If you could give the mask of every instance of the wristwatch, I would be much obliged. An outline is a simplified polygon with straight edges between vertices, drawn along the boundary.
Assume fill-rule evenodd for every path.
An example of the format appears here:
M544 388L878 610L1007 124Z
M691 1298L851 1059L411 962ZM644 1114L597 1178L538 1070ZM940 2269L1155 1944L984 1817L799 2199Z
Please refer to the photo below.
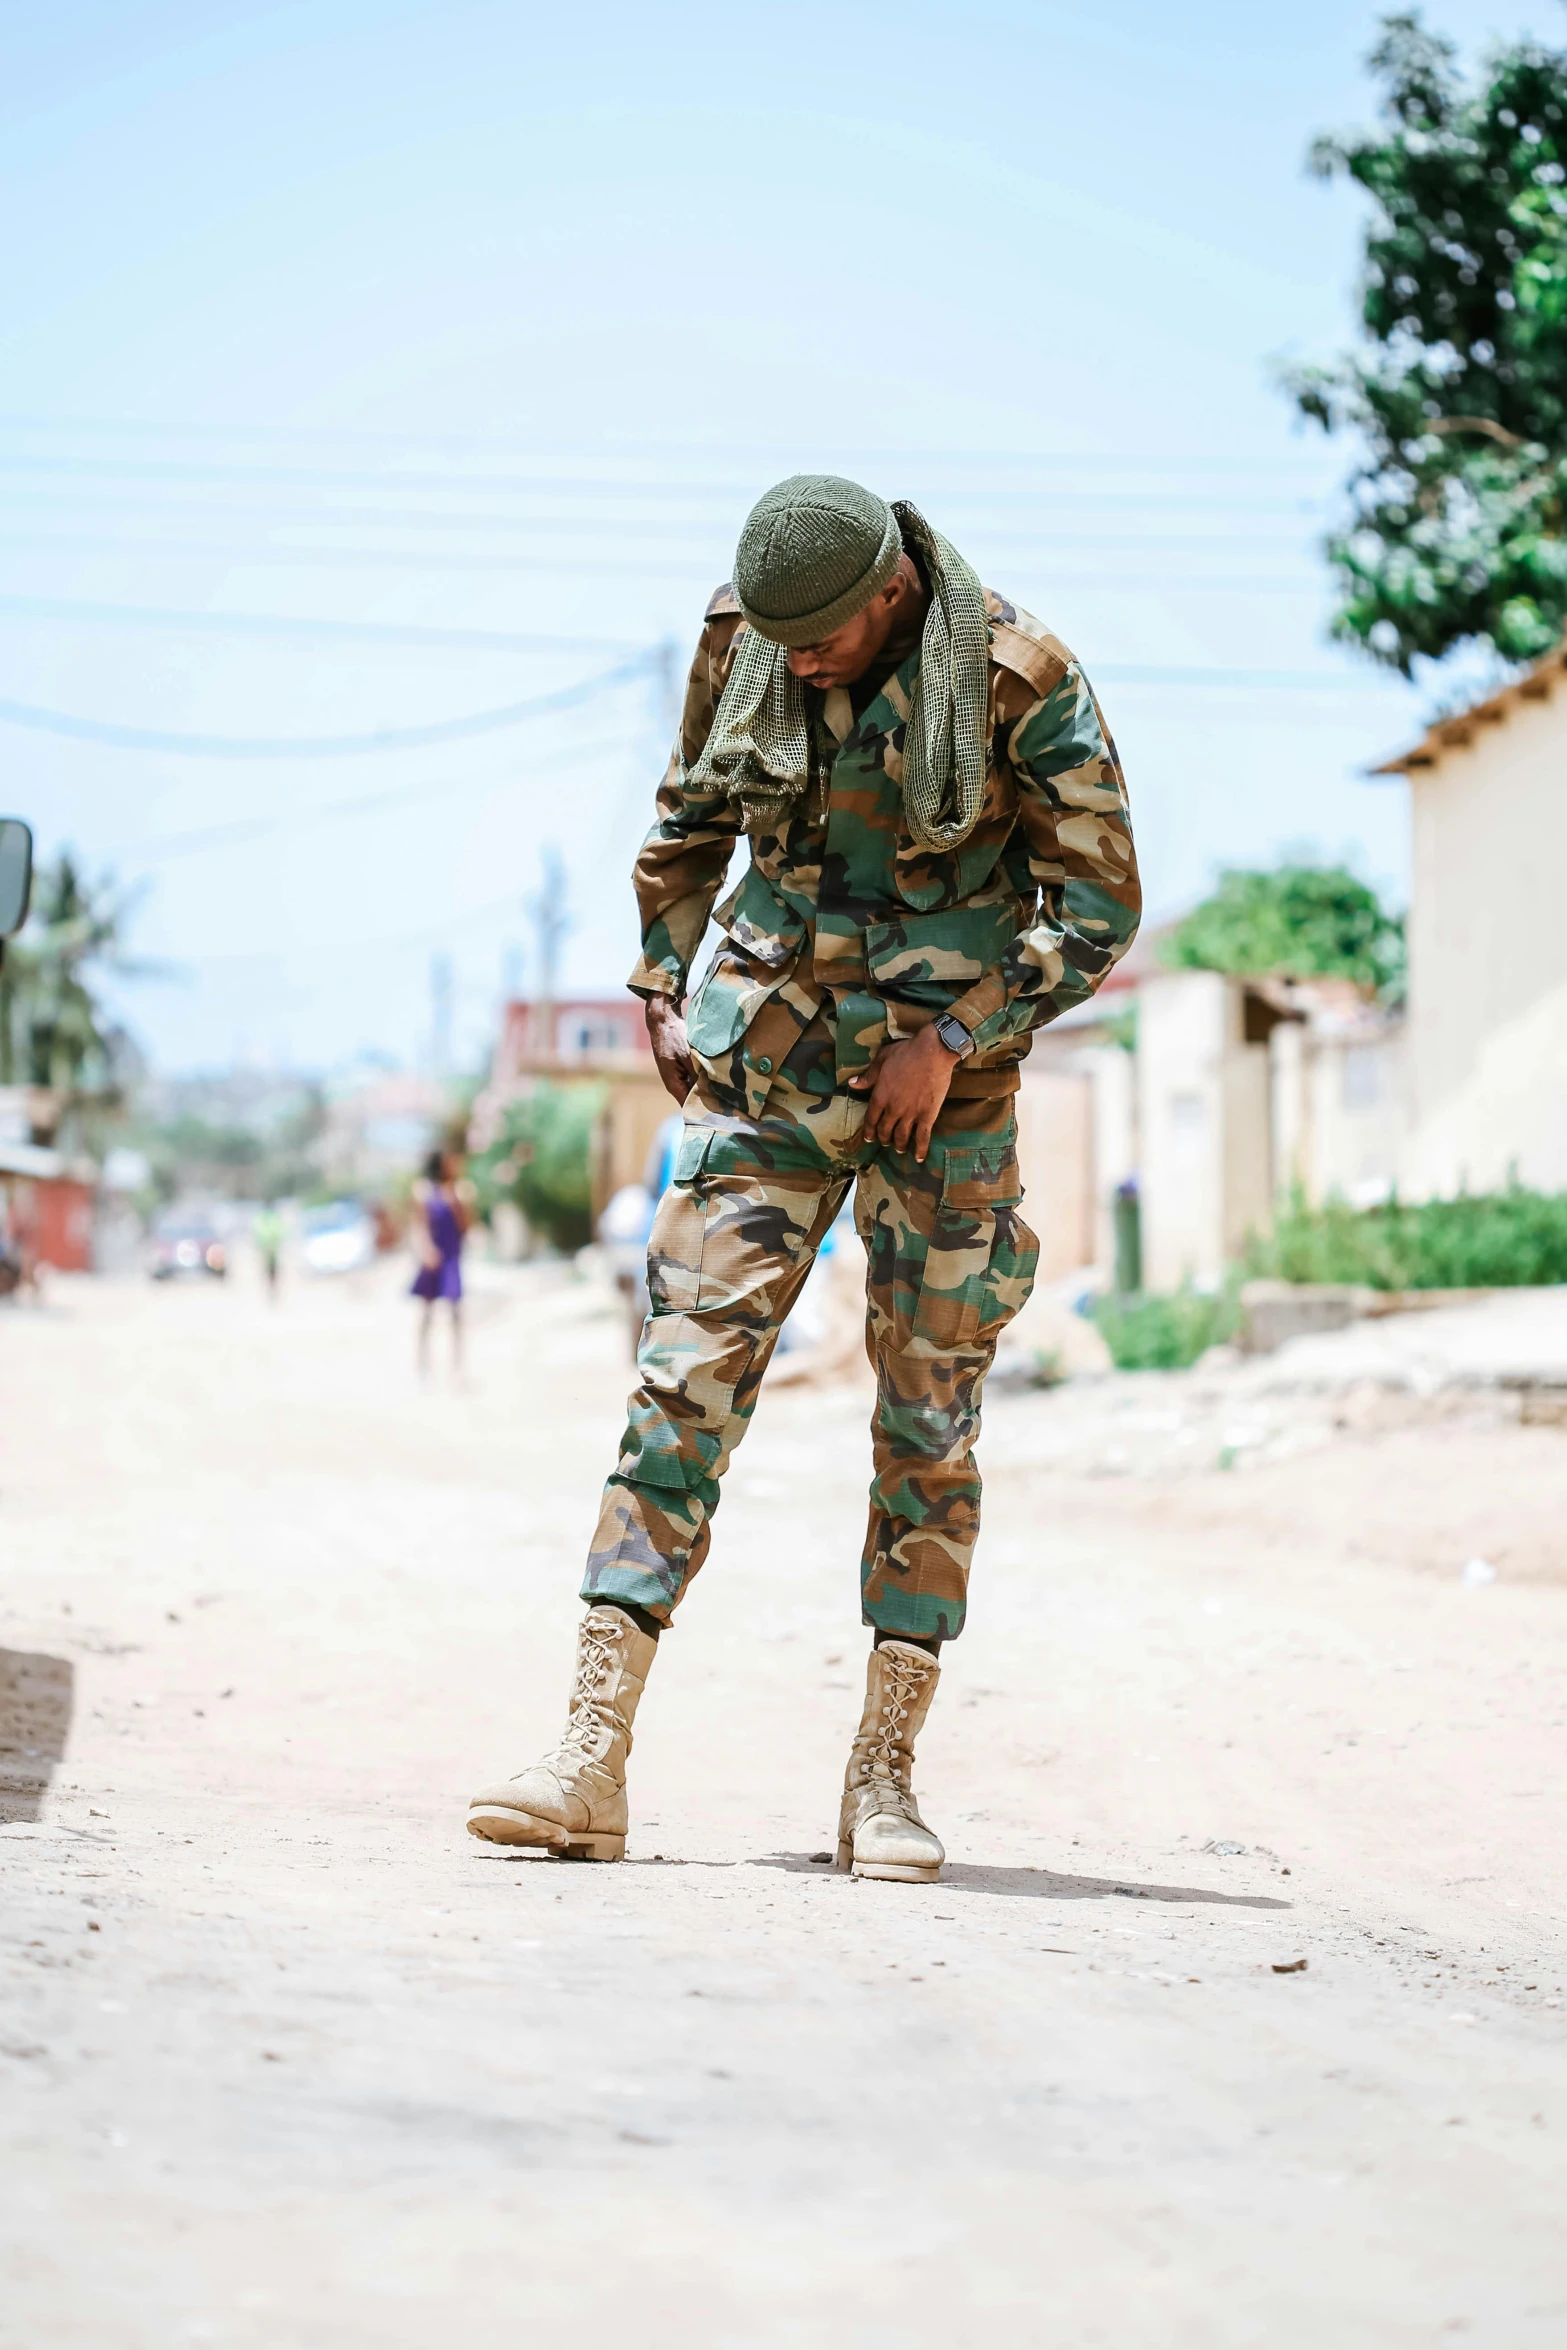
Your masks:
M936 1034L944 1046L961 1060L969 1056L976 1050L974 1039L968 1029L949 1012L942 1015L933 1023Z

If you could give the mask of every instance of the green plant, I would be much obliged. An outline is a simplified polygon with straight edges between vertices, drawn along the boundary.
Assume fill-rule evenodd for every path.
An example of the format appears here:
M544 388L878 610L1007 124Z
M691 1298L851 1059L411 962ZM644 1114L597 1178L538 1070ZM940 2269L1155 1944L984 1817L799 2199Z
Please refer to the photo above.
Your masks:
M469 1172L477 1187L481 1213L487 1216L501 1199L513 1200L534 1228L562 1250L575 1250L592 1238L592 1172L594 1139L607 1094L602 1085L559 1086L540 1080L530 1093L507 1106L497 1141L470 1162Z
M1507 661L1536 659L1558 641L1567 612L1567 54L1524 40L1500 49L1466 89L1452 44L1427 32L1413 11L1387 16L1368 64L1383 88L1381 133L1319 139L1310 160L1320 177L1349 177L1376 207L1365 238L1360 304L1366 343L1331 366L1286 369L1282 380L1302 412L1328 432L1358 435L1363 451L1349 483L1350 512L1326 543L1340 598L1333 632L1408 676L1417 657L1439 658L1465 639L1487 643Z
M1280 1213L1270 1234L1251 1241L1245 1268L1251 1274L1301 1282L1349 1283L1384 1290L1533 1286L1567 1282L1567 1193L1542 1193L1513 1183L1500 1192L1417 1203L1392 1202L1360 1212L1335 1198L1313 1209L1298 1192Z
M20 936L8 945L0 972L0 1083L26 1083L65 1095L106 1095L114 1091L116 1058L124 1042L108 1021L96 986L100 974L139 975L124 959L121 945L129 904L108 879L90 884L68 850L37 870L30 917Z
M1118 1370L1165 1370L1186 1368L1211 1346L1231 1337L1237 1324L1237 1303L1232 1283L1216 1293L1199 1292L1187 1285L1173 1294L1141 1293L1105 1293L1095 1303L1091 1313Z
M1203 968L1239 974L1340 977L1369 990L1391 990L1401 980L1404 964L1403 923L1385 910L1375 892L1345 867L1284 863L1270 871L1225 868L1212 895L1189 913L1163 944L1163 959L1173 967Z
M1135 1055L1138 1041L1138 1003L1134 994L1124 1008L1106 1013L1102 1016L1101 1025L1108 1042L1130 1055Z

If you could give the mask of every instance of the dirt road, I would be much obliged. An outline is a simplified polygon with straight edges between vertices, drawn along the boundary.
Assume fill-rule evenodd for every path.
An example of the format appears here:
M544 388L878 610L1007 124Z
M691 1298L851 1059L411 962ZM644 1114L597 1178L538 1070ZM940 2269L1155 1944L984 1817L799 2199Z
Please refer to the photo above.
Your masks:
M0 1692L8 1825L0 1829L0 2342L9 2350L427 2350L431 2347L874 2350L975 2341L1146 2350L1561 2344L1567 2335L1562 1887L1567 1433L1471 1415L1391 1427L1355 1412L1248 1468L1244 1444L1181 1443L1193 1381L997 1396L987 1415L987 1513L970 1631L949 1656L921 1759L920 1790L952 1858L939 1887L855 1883L822 1866L863 1668L854 1586L867 1466L857 1393L766 1395L730 1483L711 1564L662 1652L639 1723L628 1863L591 1869L508 1855L461 1833L470 1787L530 1760L558 1727L575 1619L574 1579L624 1398L621 1320L596 1289L528 1270L480 1275L472 1394L415 1390L406 1306L389 1282L288 1292L57 1283L47 1310L1 1318ZM1487 1543L1499 1579L1466 1587L1458 1570Z

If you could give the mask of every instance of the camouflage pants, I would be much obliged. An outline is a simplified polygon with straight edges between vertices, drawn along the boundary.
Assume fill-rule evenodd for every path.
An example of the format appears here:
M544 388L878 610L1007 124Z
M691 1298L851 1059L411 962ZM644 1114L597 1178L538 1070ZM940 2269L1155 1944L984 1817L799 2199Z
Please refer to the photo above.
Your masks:
M864 1621L892 1635L956 1637L963 1623L969 1567L979 1521L980 1480L973 1456L981 1387L1002 1330L1030 1293L1039 1246L1022 1217L1011 1100L946 1102L925 1161L861 1142L866 1104L850 1095L809 1096L777 1081L755 1120L718 1111L703 1086L691 1097L674 1180L658 1207L649 1252L650 1301L620 1460L607 1485L583 1584L583 1597L630 1600L666 1622L706 1556L722 1476L748 1424L778 1333L852 1184L856 1225L868 1252L868 1351L877 1379L869 1524L860 1573Z

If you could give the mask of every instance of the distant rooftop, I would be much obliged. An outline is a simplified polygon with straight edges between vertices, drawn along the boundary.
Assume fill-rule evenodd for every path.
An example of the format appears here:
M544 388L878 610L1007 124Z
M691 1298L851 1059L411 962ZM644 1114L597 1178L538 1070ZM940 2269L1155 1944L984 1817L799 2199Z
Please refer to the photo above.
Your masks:
M1401 774L1414 778L1431 769L1451 750L1470 747L1485 727L1502 724L1521 703L1547 701L1567 673L1567 648L1559 646L1520 677L1464 711L1434 721L1416 746L1366 771L1373 776Z

